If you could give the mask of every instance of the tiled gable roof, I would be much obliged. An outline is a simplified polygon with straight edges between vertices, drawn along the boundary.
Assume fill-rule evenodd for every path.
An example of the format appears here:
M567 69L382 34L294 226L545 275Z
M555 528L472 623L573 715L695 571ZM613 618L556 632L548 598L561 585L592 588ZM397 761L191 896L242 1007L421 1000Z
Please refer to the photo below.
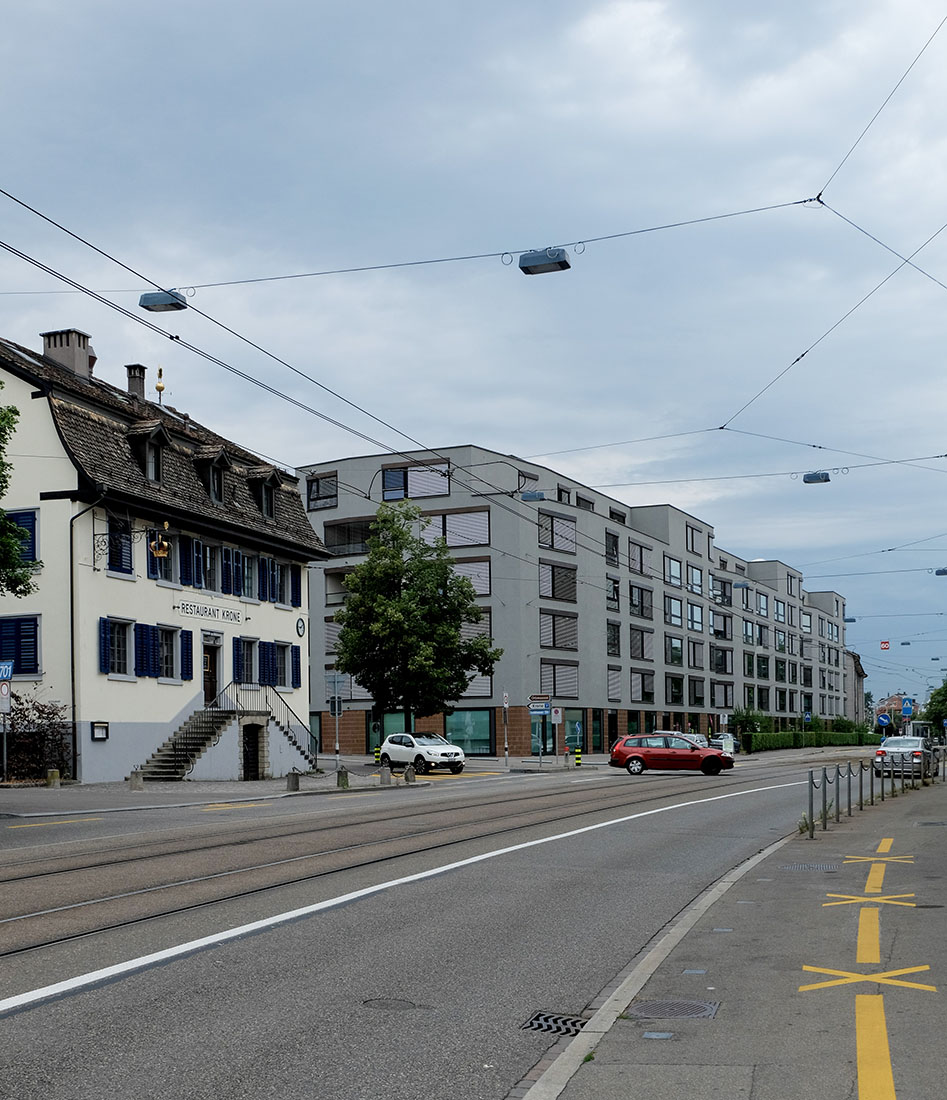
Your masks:
M106 486L106 503L119 500L127 507L137 507L160 522L166 517L183 526L189 518L197 529L214 529L223 537L252 537L255 541L290 552L295 557L316 559L328 556L323 544L308 521L294 476L263 465L258 457L172 409L139 399L97 379L83 379L53 361L0 339L0 366L41 386L47 393L51 411L63 443L87 486ZM171 441L161 449L161 481L148 480L143 463L145 442L154 437ZM274 517L263 516L252 482L261 469L274 480ZM201 475L208 464L224 457L222 502L214 502Z

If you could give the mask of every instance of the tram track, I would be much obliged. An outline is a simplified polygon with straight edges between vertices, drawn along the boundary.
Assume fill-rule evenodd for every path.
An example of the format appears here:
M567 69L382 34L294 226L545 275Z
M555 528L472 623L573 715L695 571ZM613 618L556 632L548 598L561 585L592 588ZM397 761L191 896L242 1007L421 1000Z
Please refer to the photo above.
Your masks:
M707 781L681 784L633 799L626 785L621 797L602 799L601 790L567 791L569 802L563 804L563 790L532 793L516 802L529 801L530 806L490 818L490 827L484 828L483 811L510 803L510 798L482 800L412 811L379 820L377 816L350 819L343 823L268 833L267 837L243 837L238 846L279 842L384 824L395 827L391 833L350 844L156 883L136 889L83 897L69 903L0 919L0 928L23 935L25 940L0 952L0 961L153 921L192 913L271 892L392 863L467 844L474 844L553 823L567 824L627 808L644 807L674 798L702 793L710 797L720 794L719 783ZM98 906L109 905L118 910L138 907L149 898L165 897L170 901L176 892L207 888L238 876L257 876L257 880L240 889L126 914L116 919L87 923L62 934L53 934L54 927L68 917L73 922ZM111 863L88 863L6 880L23 884L55 876L108 870L131 863L150 864L159 859L177 860L187 854L205 857L222 847L234 847L232 843L217 842L208 846L124 857ZM475 819L448 822L405 833L396 827L409 819L442 817L459 811L476 813ZM338 864L287 877L278 873L280 868L362 852L362 858L342 859ZM726 783L732 789L758 784L765 777L756 772L751 778ZM405 845L426 838L431 842Z

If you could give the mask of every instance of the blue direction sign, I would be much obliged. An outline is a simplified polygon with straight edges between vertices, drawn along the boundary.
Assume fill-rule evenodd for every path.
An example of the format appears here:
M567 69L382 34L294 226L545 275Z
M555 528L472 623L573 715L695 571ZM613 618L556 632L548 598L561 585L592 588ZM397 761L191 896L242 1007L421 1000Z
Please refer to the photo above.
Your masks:
M811 723L811 712L804 712L804 723Z
M550 714L550 702L530 702L528 705L528 711L532 714L547 716Z
M877 717L877 724L882 727L890 726L891 718L886 714L879 714Z
M0 661L0 680L9 680L12 678L13 670L13 661Z

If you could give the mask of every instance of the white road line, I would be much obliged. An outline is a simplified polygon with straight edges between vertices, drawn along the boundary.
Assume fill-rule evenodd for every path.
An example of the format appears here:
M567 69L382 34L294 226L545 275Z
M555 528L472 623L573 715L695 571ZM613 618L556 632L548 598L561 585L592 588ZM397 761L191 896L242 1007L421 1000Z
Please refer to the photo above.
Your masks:
M531 848L567 839L650 816L722 800L804 785L807 781L803 780L699 799L639 812L562 833L501 848L362 889L194 940L0 1000L0 1015L145 969L223 943L386 891L395 887L421 881L465 867Z

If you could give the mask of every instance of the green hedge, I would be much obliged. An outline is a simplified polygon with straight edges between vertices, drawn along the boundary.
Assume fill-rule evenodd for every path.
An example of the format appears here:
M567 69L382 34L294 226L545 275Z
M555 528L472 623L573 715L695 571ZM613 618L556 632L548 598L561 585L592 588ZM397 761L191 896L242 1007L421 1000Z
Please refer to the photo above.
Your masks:
M876 733L856 732L841 732L821 730L795 730L779 732L757 732L747 731L741 735L742 748L744 752L749 753L788 748L839 746L868 746L880 744L880 738Z

